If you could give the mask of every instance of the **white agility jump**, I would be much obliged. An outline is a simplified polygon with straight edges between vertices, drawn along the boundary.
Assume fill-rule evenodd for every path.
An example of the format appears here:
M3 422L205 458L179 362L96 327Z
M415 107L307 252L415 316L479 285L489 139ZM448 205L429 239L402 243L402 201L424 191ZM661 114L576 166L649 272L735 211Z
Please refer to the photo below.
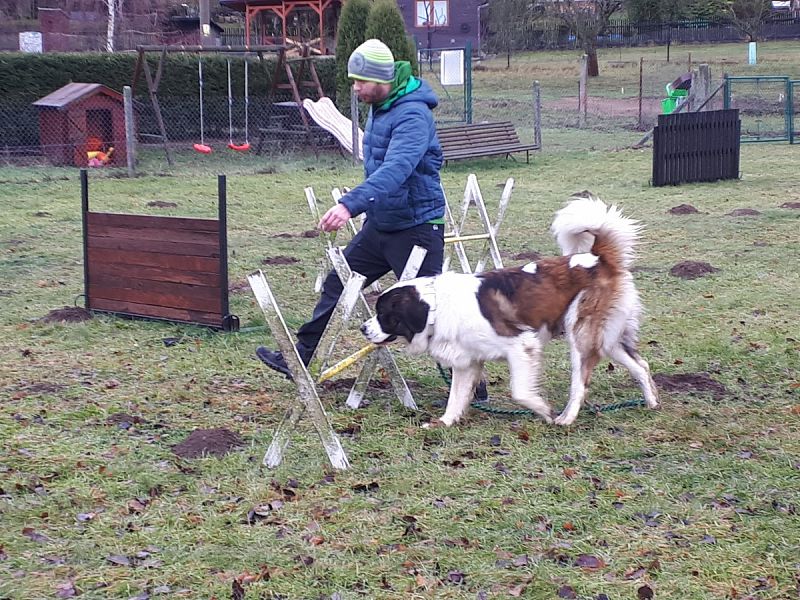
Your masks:
M382 367L398 401L407 408L416 410L417 406L409 388L389 348L368 345L334 363L337 343L349 328L349 323L354 316L361 322L373 316L363 292L364 276L351 271L340 247L336 245L336 232L320 234L320 244L324 260L315 288L321 287L321 276L330 268L335 269L344 288L331 318L307 367L301 362L290 333L265 276L261 270L250 273L248 280L274 338L283 354L298 390L298 397L277 428L263 461L264 465L271 468L280 464L291 437L304 413L308 415L332 466L337 469L346 469L350 465L339 438L333 430L319 396L320 385L356 363L361 363L346 402L347 406L354 409L360 406L370 381L378 367ZM446 205L445 262L443 266L447 270L454 251L463 272L481 272L490 258L495 269L503 267L496 238L511 196L514 180L509 178L504 185L495 222L491 223L475 174L470 174L465 188L459 222ZM415 246L400 279L405 280L415 277L426 255L425 249ZM320 205L311 187L304 190L312 217L318 224L320 217ZM482 241L482 247L473 266L468 259L464 242ZM481 227L479 233L466 233L469 211L474 205ZM352 235L357 231L357 224L352 219L344 230ZM331 196L334 204L341 198L341 191L334 189Z

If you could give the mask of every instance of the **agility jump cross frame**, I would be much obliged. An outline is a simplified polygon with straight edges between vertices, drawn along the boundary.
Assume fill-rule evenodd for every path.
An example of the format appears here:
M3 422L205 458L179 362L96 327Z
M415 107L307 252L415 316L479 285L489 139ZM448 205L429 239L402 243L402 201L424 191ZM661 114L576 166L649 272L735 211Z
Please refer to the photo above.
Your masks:
M497 269L504 268L497 241L497 236L509 203L514 184L514 178L507 179L500 200L496 219L494 223L491 222L475 174L469 174L461 207L460 219L457 223L446 200L445 218L450 231L445 234L445 253L443 271L449 270L454 251L458 260L463 273L479 273L483 271L489 258L492 260L493 268ZM481 233L464 235L464 231L466 227L470 208L473 204L476 208L482 229ZM479 254L473 271L463 242L484 240L483 246Z
M328 272L333 269L333 265L328 255L328 251L335 246L338 231L320 233L319 238L323 257L320 262L319 270L316 277L314 289L317 293L321 292L323 282ZM317 198L312 187L306 187L304 190L308 206L315 224L319 223L321 217ZM348 219L346 226L349 233L353 238L358 232L359 228L356 224L354 219ZM338 204L343 195L339 188L333 188L331 194L334 204ZM371 286L372 291L376 293L380 293L381 289L379 282L375 281ZM364 219L359 219L362 224Z
M417 408L410 391L388 348L369 345L326 370L336 344L354 312L367 319L372 315L362 291L365 279L361 274L353 273L339 248L331 248L327 253L344 285L338 302L307 369L301 360L264 274L259 270L248 275L248 280L267 322L286 361L299 393L299 401L290 408L276 430L271 443L263 459L263 465L272 468L281 463L286 449L301 417L307 410L332 466L337 469L345 469L350 466L340 440L332 428L318 394L318 385L367 356L356 378L346 404L354 409L358 407L378 363L386 370L395 394L404 406L413 410ZM406 280L416 275L427 251L415 246L401 278Z

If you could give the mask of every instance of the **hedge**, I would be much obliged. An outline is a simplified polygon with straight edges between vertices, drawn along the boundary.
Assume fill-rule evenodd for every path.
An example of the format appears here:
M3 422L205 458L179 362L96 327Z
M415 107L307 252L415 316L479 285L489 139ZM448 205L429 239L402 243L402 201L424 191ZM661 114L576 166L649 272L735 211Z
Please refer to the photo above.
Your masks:
M100 83L120 92L124 86L131 85L137 52L119 53L54 53L48 54L0 53L0 121L0 145L12 147L31 145L31 127L38 127L36 110L32 103L70 82ZM195 112L198 92L198 54L173 54L166 55L158 94L166 113L178 111L182 105L190 115ZM202 54L204 86L204 94L209 103L220 103L220 97L227 97L227 58L223 54ZM275 55L265 55L263 67L256 58L250 58L249 71L249 96L254 107L267 98L275 66ZM323 90L328 96L335 97L335 56L326 56L313 59ZM244 92L244 63L241 56L231 55L232 94L240 101ZM135 98L143 104L149 106L146 81L142 72L135 86ZM148 53L148 61L154 75L160 53ZM288 90L278 90L275 101L290 100L292 96ZM296 77L299 63L293 63L292 67ZM164 114L165 120L169 121L172 115Z

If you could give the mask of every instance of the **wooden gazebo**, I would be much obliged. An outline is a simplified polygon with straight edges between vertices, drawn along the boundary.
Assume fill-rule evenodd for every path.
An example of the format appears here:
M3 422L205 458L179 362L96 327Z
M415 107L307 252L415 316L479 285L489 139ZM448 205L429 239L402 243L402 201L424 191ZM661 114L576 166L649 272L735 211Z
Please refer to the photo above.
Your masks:
M257 44L271 44L276 43L287 46L295 46L306 45L323 54L327 53L325 38L326 25L331 25L334 32L343 0L220 0L220 4L227 8L245 13L245 45ZM295 40L288 35L287 26L290 22L290 14L294 12L311 10L316 15L318 37L313 40ZM271 36L266 34L262 16L265 17L271 14L280 21L280 36Z

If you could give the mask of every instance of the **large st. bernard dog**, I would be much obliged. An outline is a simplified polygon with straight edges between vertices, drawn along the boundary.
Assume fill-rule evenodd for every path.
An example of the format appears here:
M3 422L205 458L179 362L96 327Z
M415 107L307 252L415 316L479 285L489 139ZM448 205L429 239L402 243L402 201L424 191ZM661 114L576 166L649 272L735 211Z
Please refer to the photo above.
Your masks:
M564 256L546 258L520 266L473 275L452 272L400 282L381 294L376 303L376 315L360 327L367 340L380 345L405 337L409 354L428 353L441 364L452 367L452 382L446 410L439 422L447 427L458 421L467 410L485 361L506 360L509 365L512 398L547 421L566 426L575 422L594 368L605 356L627 368L642 389L647 407L658 408L658 394L647 363L637 352L640 303L630 270L641 228L638 222L623 216L616 206L609 206L587 193L574 196L557 214L551 228ZM539 391L539 373L543 346L554 336L564 333L570 349L572 367L570 397L564 411L557 417Z

